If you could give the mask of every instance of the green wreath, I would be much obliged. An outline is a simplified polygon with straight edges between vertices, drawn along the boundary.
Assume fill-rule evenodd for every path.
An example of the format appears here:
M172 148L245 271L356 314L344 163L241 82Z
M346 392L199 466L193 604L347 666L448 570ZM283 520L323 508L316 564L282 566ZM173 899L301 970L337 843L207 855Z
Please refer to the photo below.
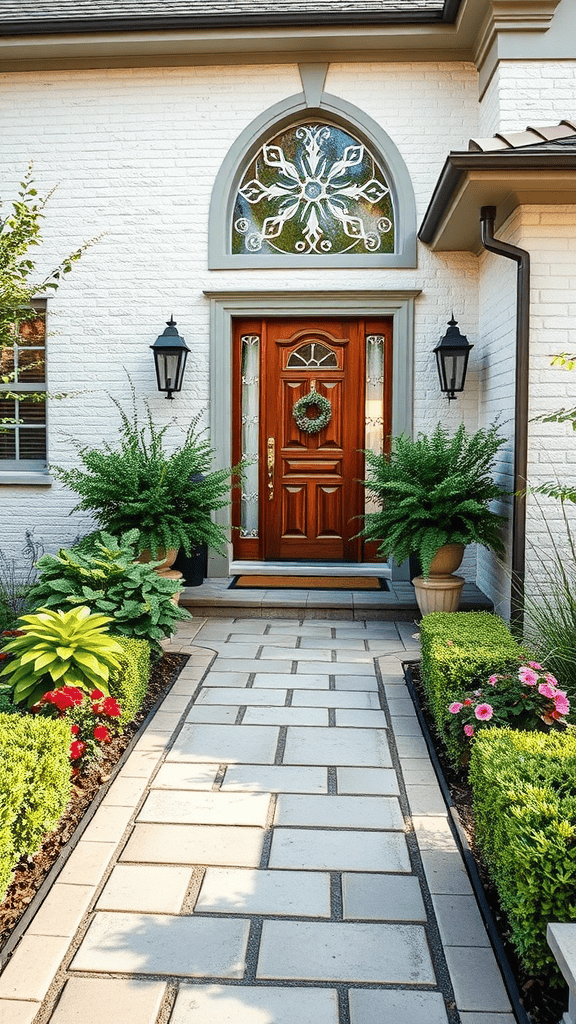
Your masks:
M293 408L293 416L297 425L302 432L312 435L319 433L322 430L330 423L332 416L332 407L330 401L325 397L312 390L309 394L304 396L297 401ZM318 417L310 418L307 413L310 406L315 406L319 411Z

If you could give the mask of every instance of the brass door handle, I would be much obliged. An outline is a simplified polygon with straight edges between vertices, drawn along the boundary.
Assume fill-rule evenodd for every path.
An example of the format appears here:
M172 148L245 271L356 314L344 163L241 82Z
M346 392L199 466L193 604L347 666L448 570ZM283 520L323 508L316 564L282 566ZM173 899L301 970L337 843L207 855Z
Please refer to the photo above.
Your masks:
M267 460L268 482L268 494L269 500L273 500L274 496L274 481L275 459L275 441L274 437L269 437L267 443Z

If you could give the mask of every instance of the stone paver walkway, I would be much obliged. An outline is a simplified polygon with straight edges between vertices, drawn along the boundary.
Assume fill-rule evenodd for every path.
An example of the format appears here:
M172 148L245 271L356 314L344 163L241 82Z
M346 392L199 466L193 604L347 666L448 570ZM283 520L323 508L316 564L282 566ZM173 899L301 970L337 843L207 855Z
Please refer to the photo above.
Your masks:
M449 819L402 675L400 661L417 650L414 625L404 623L220 618L184 623L170 648L190 654L188 664L135 748L0 977L0 1024L279 1024L513 1024L514 1018L450 825Z

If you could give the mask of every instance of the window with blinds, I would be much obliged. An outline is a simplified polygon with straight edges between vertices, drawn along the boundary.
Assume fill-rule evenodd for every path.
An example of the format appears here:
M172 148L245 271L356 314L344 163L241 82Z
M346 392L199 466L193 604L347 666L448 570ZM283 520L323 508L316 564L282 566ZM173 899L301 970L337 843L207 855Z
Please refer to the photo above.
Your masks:
M47 465L46 420L46 351L45 309L38 306L36 316L21 322L14 329L14 345L0 348L0 472L11 470L32 471L45 470Z

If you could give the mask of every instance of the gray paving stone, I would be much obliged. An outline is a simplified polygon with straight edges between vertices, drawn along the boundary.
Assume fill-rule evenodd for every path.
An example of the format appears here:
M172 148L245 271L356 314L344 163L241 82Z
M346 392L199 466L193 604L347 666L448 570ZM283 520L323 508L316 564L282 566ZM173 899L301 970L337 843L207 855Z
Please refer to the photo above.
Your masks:
M242 726L195 724L185 724L167 756L167 761L250 763L270 764L274 762L278 738L279 728L270 726Z
M234 658L235 660L249 658L254 660L264 640L260 636L256 639L252 638L252 642L240 644L221 640L216 640L212 642L211 647L218 652L218 659L214 664L215 671L220 671L221 667L220 663L222 659Z
M173 914L179 913L191 878L191 869L187 867L148 865L126 865L118 864L113 870L96 905L97 910L146 912L147 913Z
M428 850L436 852L442 851L453 852L458 850L448 817L448 812L446 807L441 815L418 815L412 814L412 823L418 842L421 851Z
M273 836L269 863L271 868L285 868L305 870L342 870L410 873L411 869L405 837L401 834L390 832L350 831L286 828L275 828Z
M296 620L288 620L283 621L279 619L271 623L269 635L274 635L280 633L294 634L301 636L324 638L326 637L330 638L332 634L332 624L328 625L326 624L307 622L301 624Z
M206 686L200 693L196 705L269 705L284 706L287 691L283 690L244 688L231 687L227 689L222 687L212 689Z
M385 730L377 729L343 728L335 729L289 727L287 731L286 747L283 760L284 764L342 765L372 767L392 767L392 763Z
M376 1022L394 1022L394 1024L447 1024L448 1020L443 998L440 993L399 990L389 990L383 991L350 989L349 994L351 1024L376 1024Z
M240 765L227 767L221 790L239 791L268 792L327 793L327 768L314 767Z
M456 1003L459 1010L491 1012L510 1012L511 1007L492 948L469 947L471 948L447 946L444 951L454 990Z
M401 876L390 874L379 874L345 873L342 877L344 919L361 919L387 921L426 921L427 917L418 880L415 876Z
M0 1024L32 1024L41 1005L39 1001L27 1001L0 999Z
M80 923L90 903L95 891L93 885L80 885L58 882L52 886L38 911L27 929L26 935L63 936L72 937Z
M340 637L327 639L324 645L327 650L352 650L364 652L366 650L363 638L357 638L356 632L353 638ZM318 638L310 637L302 637L299 649L304 651L312 649L313 650L317 649L319 645Z
M137 824L119 859L124 862L197 865L208 864L231 866L257 867L260 863L263 838L262 830L258 828L226 826Z
M228 707L221 704L210 705L197 703L191 708L186 717L186 722L212 724L234 724L238 715L239 705L230 704Z
M438 782L436 774L430 762L419 758L403 758L401 766L402 770L402 774L407 785L437 786Z
M242 666L242 670L231 671L211 670L208 674L204 682L204 687L243 687L247 684L250 672Z
M460 1018L461 1024L516 1024L516 1017L511 1013L492 1013L460 1012Z
M297 639L296 635L284 634L277 634L275 635L267 634L264 636L259 637L259 643L268 647L284 647L293 650L296 648ZM230 643L254 643L255 638L254 634L232 633L230 639Z
M170 1024L338 1024L339 1018L337 992L327 989L321 989L263 986L248 987L181 985Z
M417 984L435 984L435 979L424 929L416 925L403 925L275 921L264 921L256 976L264 979L273 978L378 982Z
M120 774L108 791L102 802L102 806L126 806L135 807L145 790L148 782L147 778L125 776L122 770Z
M406 789L409 803L412 814L421 816L426 815L440 815L446 811L446 804L439 786L437 785L414 785L407 782Z
M246 672L251 673L255 672L268 673L275 675L282 673L290 673L292 665L292 661L287 659L271 660L263 661L259 659L252 659L241 657L241 663L242 672ZM228 660L220 657L214 663L214 672L211 670L208 678L211 685L215 685L212 681L213 675L221 676L227 674L236 674L241 664L234 664L235 659Z
M132 1021L136 1024L154 1024L166 990L166 983L131 979L72 978L67 981L55 1011L50 1020L50 1024L124 1024L128 1021Z
M322 645L316 645L313 649L313 653L309 650L296 649L293 647L282 648L275 645L266 646L264 637L264 645L259 656L264 660L281 658L292 659L296 661L311 660L315 662L329 663L332 662L331 650L326 648Z
M218 771L218 764L207 764L165 763L160 768L150 786L154 789L185 789L205 791L211 790Z
M368 728L387 728L387 722L385 714L380 710L342 709L337 709L335 717L337 726Z
M399 787L396 772L392 769L342 767L337 769L337 786L339 794L395 795L399 794Z
M411 758L418 758L429 759L429 753L424 739L420 736L408 736L396 735L396 744L399 756L402 760L406 757Z
M361 675L342 675L337 671L335 674L335 688L339 691L354 691L358 690L367 691L378 692L378 685L376 677Z
M340 662L320 667L320 663L310 660L309 662L303 661L298 663L298 674L325 672L335 673L339 676L349 675L353 677L360 676L366 676L371 679L374 677L374 669L372 664L367 665L357 664L348 664Z
M185 695L177 696L170 695L166 697L162 703L161 708L162 711L177 712L181 712L185 711L188 705L189 701Z
M272 707L248 707L242 720L242 725L290 725L313 726L329 726L328 708L316 708L282 707L274 706Z
M458 894L469 895L473 892L461 855L456 851L445 851L421 850L421 856L429 888L432 894L460 895Z
M241 978L244 972L249 922L239 919L212 919L189 916L148 915L100 912L95 916L71 965L72 971L172 975L191 977L210 977Z
M422 737L422 730L419 722L416 717L401 716L393 715L391 719L392 728L396 737Z
M275 826L300 826L355 828L404 831L404 822L397 797L369 796L338 796L296 795L279 795L274 822Z
M287 672L279 673L273 676L257 671L254 677L254 688L278 688L284 690L298 688L296 689L319 690L328 690L329 684L328 674L300 674L296 675Z
M352 708L378 710L380 709L377 693L362 691L337 692L326 689L317 691L301 690L296 689L293 695L292 706L307 706L335 708Z
M248 825L265 826L270 801L268 794L205 792L199 792L156 789L149 794L138 815L137 822L148 822L182 824L235 825L244 826Z
M490 946L489 939L475 897L468 895L443 895L433 894L432 898L442 942L446 945L455 946Z
M101 805L83 834L83 839L87 842L119 842L133 814L133 807Z
M389 710L392 715L399 716L416 717L416 712L412 700L408 697L396 697L389 695L389 688L386 695Z
M319 872L208 868L195 907L195 911L250 915L282 915L312 917L330 917L330 874Z

